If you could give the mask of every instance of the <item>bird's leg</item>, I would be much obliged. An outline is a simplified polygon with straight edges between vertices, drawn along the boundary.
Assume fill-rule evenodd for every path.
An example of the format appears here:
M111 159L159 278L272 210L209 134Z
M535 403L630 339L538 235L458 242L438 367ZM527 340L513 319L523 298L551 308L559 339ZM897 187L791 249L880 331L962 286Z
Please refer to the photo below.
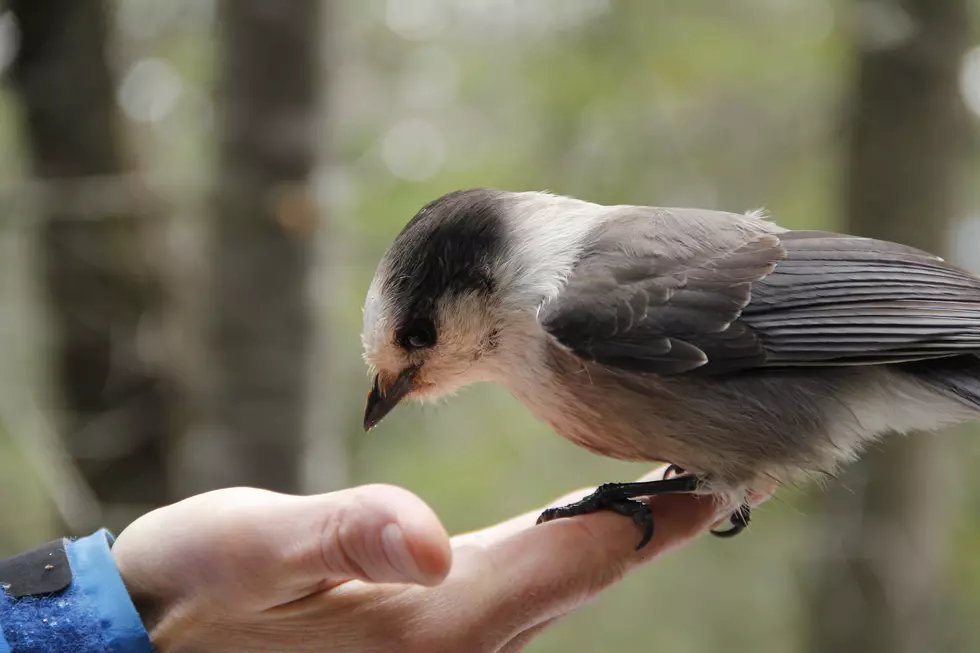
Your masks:
M710 530L711 534L720 538L731 538L743 532L747 527L751 519L751 507L747 504L742 504L730 517L731 528L723 531ZM664 479L684 475L685 471L676 464L670 464L664 472Z
M537 520L538 524L558 519L587 514L603 510L610 510L631 518L644 532L636 550L642 549L651 540L654 530L654 522L652 512L648 506L634 498L673 493L691 493L697 490L702 480L695 476L678 476L678 477L654 481L623 483L609 483L598 486L593 493L579 501L568 505L545 510Z

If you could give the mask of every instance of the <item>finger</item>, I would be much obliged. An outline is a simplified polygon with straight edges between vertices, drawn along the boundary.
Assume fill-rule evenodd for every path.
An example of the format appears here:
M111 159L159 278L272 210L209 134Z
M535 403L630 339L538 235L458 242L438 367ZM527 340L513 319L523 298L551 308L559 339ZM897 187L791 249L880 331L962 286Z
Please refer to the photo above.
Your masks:
M544 508L539 508L484 529L459 535L453 538L454 545L487 545L506 538L535 525L537 520ZM596 487L590 487L577 490L560 497L546 507L557 507L578 501L594 491ZM654 470L640 478L639 482L662 479L668 466L664 466Z
M485 546L504 539L529 528L535 525L538 518L545 508L539 508L479 530L456 535L452 539L453 547L476 545ZM563 505L575 502L583 498L595 490L594 486L587 488L582 488L567 494L553 502L546 507Z
M462 586L477 587L483 598L481 620L496 624L498 631L509 636L572 611L619 579L630 569L688 541L705 531L719 516L719 506L713 498L690 495L665 495L649 499L656 526L653 540L640 552L635 550L639 534L634 522L614 513L600 512L571 519L563 519L518 531L485 547L468 547L457 549L455 564Z
M300 541L295 555L297 575L302 578L317 579L327 584L356 579L371 582L392 582L434 585L445 579L451 564L451 550L447 533L433 511L418 497L403 489L386 485L369 485L313 497L303 498L291 508L292 518L303 522L296 530L307 538Z
M292 496L248 488L233 488L203 494L145 515L122 533L113 548L118 564L126 568L134 581L154 588L155 592L180 596L192 591L214 596L231 596L254 607L281 604L354 578L372 582L400 582L433 585L446 576L452 559L447 533L429 507L416 496L398 487L371 485L310 497Z
M560 618L553 618L532 627L519 634L498 651L498 653L517 653L522 650L534 639L555 624Z

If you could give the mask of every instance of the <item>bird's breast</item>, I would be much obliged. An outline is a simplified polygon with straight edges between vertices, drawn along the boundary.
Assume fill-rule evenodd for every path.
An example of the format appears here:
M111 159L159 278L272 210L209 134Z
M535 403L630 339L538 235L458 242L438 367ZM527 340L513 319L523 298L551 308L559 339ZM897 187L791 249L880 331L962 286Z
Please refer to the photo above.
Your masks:
M569 441L599 455L623 460L640 461L674 462L682 447L673 436L671 426L658 416L656 397L646 393L631 393L618 386L606 370L583 364L578 358L556 346L533 364L525 364L523 373L510 379L509 389L535 416Z

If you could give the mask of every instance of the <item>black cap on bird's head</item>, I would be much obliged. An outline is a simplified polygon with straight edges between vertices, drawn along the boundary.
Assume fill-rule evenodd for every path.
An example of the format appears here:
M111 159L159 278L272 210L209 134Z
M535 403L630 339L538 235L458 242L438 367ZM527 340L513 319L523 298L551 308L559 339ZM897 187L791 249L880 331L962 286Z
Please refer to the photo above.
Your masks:
M483 189L452 192L423 207L402 230L378 266L364 305L364 328L362 336L365 359L375 372L374 384L366 403L364 429L372 428L406 397L424 398L444 394L475 380L472 368L492 344L492 317L488 311L496 289L495 266L508 245L499 200L507 193Z

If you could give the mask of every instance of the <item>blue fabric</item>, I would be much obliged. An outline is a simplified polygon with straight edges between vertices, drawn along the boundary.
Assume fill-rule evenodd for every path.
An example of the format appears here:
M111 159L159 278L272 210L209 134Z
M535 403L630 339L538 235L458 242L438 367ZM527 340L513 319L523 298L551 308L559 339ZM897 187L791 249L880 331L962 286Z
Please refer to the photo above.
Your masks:
M153 651L152 645L116 567L110 548L114 540L111 534L103 529L92 536L70 543L66 549L74 574L73 582L91 605L97 606L101 625L104 631L106 653L148 653Z
M127 592L111 555L112 536L104 529L77 541L66 541L66 550L73 576L71 585L64 591L50 595L13 599L0 590L0 653L152 653L154 649Z
M9 645L6 639L3 634L2 630L0 630L0 653L12 653Z

